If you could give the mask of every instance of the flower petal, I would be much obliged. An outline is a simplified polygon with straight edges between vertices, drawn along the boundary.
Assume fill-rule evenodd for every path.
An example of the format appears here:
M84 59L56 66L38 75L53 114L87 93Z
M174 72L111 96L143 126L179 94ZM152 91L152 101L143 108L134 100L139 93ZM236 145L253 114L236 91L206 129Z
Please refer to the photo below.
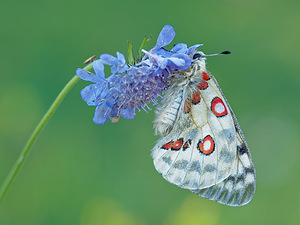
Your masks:
M186 53L186 52L188 49L186 44L182 43L179 43L175 45L171 50L171 52L180 53Z
M174 54L172 57L172 59L169 58L169 62L170 62L168 65L170 68L171 69L186 70L191 64L191 59L188 55L180 53L178 54ZM177 60L173 58L181 59L181 60ZM182 59L184 61L181 61Z
M127 63L126 62L125 56L121 53L117 51L116 55L117 55L118 60L123 64Z
M97 60L93 62L93 68L95 72L97 78L101 78L98 80L102 79L105 79L104 66L102 62L100 61L102 60Z
M188 55L189 55L196 51L198 47L202 46L204 44L196 44L188 48L187 52L185 53Z
M111 68L111 72L112 74L116 74L118 71L116 64L115 66L114 64Z
M79 67L76 71L76 75L81 79L86 81L95 82L95 83L98 82L103 81L99 78L101 77L98 77L94 74L85 70L84 70L80 68Z
M156 54L164 57L171 57L174 53L171 52L162 48L158 50L157 49Z
M115 105L112 109L112 110L110 114L110 118L112 118L116 117L120 115L120 109L117 107Z
M127 71L129 67L125 64L120 64L122 65L118 65L117 69L118 73L122 74L123 73Z
M106 104L111 107L113 107L117 101L120 95L120 93L117 88L113 88L109 89L109 90L106 96Z
M96 84L92 84L88 86L81 90L81 96L84 101L90 106L97 106L102 99L104 97L102 97L108 90L107 83L98 83Z
M121 109L120 115L124 118L127 119L133 119L135 116L135 110L136 109L132 108L127 107L126 109Z
M185 60L180 58L175 57L172 57L168 58L168 61L171 62L178 67L181 67L185 65Z
M147 52L147 51L143 49L142 52L144 52L150 59L150 64L148 64L151 68L153 65L157 65L159 68L164 69L166 68L167 62L168 61L166 57L161 57L163 56L158 55L155 53Z
M158 37L157 44L152 48L156 50L163 47L171 43L175 36L175 32L173 27L169 25L165 25L160 33Z
M105 54L100 55L100 60L105 64L110 65L114 65L117 59L117 58L109 54L105 53Z
M93 119L94 123L96 124L103 125L110 119L109 116L110 113L112 109L110 108L112 107L107 106L106 101L105 101L100 104L100 105L96 107L95 113Z

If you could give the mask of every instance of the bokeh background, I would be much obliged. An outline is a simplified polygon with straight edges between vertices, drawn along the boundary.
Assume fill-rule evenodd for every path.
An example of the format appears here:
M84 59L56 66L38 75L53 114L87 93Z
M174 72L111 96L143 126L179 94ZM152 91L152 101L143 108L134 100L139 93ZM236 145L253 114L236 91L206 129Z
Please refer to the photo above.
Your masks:
M30 134L59 92L75 73L75 69L83 66L82 62L90 56L105 53L127 52L127 40L131 41L137 51L144 35L154 35L149 47L153 46L160 31L165 24L173 25L177 34L173 43L185 42L189 45L205 43L201 50L207 53L215 53L231 49L232 55L208 58L208 68L218 80L238 118L251 150L257 173L257 191L251 203L243 207L233 208L204 199L168 183L155 171L150 154L156 140L152 127L154 106L150 113L139 112L134 120L121 119L117 124L108 123L103 126L96 126L92 121L94 109L83 102L78 92L89 83L81 81L71 90L40 136L20 173L0 206L0 225L46 225L61 224L84 225L177 225L294 224L300 224L300 165L299 92L300 78L299 74L300 4L299 0L240 0L206 1L202 0L168 1L159 0L143 1L131 0L125 1L91 0L85 1L57 0L47 1L30 0L26 1L1 1L0 20L0 182L2 182L13 165Z

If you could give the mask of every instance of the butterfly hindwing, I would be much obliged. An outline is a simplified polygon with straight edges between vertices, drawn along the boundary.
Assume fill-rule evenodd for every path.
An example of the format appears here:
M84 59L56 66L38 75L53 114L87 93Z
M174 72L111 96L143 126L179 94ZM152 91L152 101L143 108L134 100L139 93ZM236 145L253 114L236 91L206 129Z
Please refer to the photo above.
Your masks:
M241 206L247 204L252 198L254 194L255 190L255 171L251 157L247 148L243 142L239 142L237 148L238 159L235 164L231 175L221 182L208 188L192 191L200 196L219 202L223 204L234 206ZM240 139L239 133L237 138Z

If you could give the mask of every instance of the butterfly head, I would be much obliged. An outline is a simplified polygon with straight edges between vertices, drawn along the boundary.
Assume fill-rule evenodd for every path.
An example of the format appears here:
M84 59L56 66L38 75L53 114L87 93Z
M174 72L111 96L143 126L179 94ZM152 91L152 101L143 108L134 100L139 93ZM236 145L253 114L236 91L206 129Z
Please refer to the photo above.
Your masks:
M196 60L207 59L204 57L211 56L222 55L231 54L231 52L229 51L224 51L220 53L212 54L207 55L205 54L201 51L196 51L198 52L195 52L192 58L194 59L192 60Z
M192 58L194 59L192 60L201 60L202 59L203 60L204 59L206 55L201 51L196 51L198 52L195 52Z
M192 67L195 71L194 70L194 74L196 70L205 70L206 66L206 56L202 51L198 51L194 53L192 57Z

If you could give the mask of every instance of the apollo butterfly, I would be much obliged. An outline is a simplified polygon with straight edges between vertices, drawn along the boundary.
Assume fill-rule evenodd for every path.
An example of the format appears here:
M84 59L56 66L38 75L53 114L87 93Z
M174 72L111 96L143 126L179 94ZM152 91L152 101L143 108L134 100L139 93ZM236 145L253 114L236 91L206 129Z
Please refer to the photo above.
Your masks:
M161 136L152 151L152 155L156 169L167 181L176 185L182 188L190 190L200 196L226 205L235 206L241 206L247 204L253 197L255 190L255 171L252 159L246 141L235 116L216 80L211 73L206 70L206 55L202 52L196 52L193 57L192 64L189 69L184 71L178 70L169 75L170 86L166 91L161 105L157 109L154 124L155 132ZM224 55L230 52L223 52Z

